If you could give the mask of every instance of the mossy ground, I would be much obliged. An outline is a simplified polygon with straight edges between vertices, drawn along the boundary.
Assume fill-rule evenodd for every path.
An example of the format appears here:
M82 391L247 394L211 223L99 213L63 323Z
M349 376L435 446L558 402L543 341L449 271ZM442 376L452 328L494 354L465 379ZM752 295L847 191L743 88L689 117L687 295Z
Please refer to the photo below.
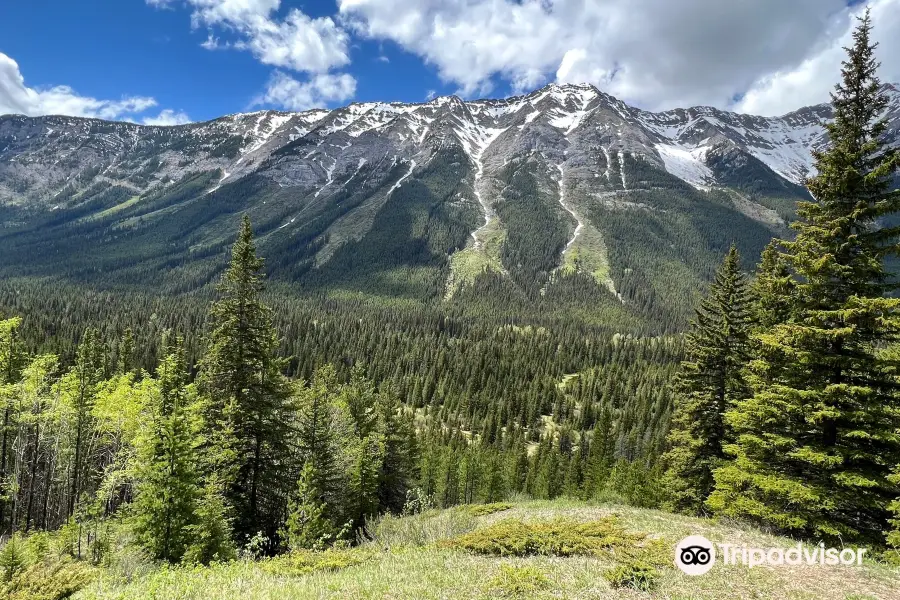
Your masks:
M155 569L129 580L109 570L75 597L82 600L104 599L261 600L344 598L476 599L517 598L602 600L617 598L690 599L756 598L777 599L896 600L900 595L900 569L869 561L859 567L749 567L717 565L709 574L692 578L669 566L655 569L651 591L641 591L627 584L628 576L641 575L634 569L620 569L622 560L608 552L570 555L536 554L503 557L472 552L448 542L503 523L526 523L538 528L551 521L573 523L606 523L606 532L622 530L638 538L657 540L669 548L687 534L702 534L714 541L737 543L760 547L792 545L791 541L727 523L677 516L663 512L608 505L590 505L572 501L546 501L515 504L512 508L475 517L470 506L395 519L361 547L320 556L305 556L258 562L237 562L209 567ZM625 587L615 586L625 578Z

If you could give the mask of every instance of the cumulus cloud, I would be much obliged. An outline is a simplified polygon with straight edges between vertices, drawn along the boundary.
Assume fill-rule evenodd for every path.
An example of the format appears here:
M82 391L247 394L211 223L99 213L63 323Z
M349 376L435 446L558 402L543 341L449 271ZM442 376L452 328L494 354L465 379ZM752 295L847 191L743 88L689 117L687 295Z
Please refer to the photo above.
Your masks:
M31 116L48 115L62 115L108 119L117 119L127 115L138 114L157 105L156 99L149 97L131 96L116 100L106 100L80 95L69 86L61 85L43 89L37 89L28 87L16 61L0 52L0 114L14 113Z
M254 101L255 105L267 104L280 106L290 110L300 111L323 107L332 102L342 102L352 98L356 90L356 81L350 74L319 74L311 77L308 81L302 82L281 71L276 71L269 82L266 91Z
M740 111L769 116L784 114L799 107L828 101L829 93L840 78L841 62L847 57L843 48L852 45L852 32L856 20L841 19L840 28L836 27L830 43L814 52L796 66L765 75L752 85L736 108ZM873 0L870 5L875 26L873 35L879 46L877 53L883 63L879 75L885 82L900 82L900 25L900 0ZM865 9L857 6L852 9L858 13Z
M185 112L181 111L177 112L171 109L164 109L156 117L146 117L142 120L142 124L154 126L171 126L187 124L191 122L190 118Z
M703 104L727 107L738 97L777 74L794 72L815 54L827 52L834 40L852 25L846 0L755 0L751 2L723 2L719 0L606 0L602 3L575 0L337 0L343 25L365 38L394 42L436 67L443 80L457 85L463 95L488 94L499 77L518 91L529 90L549 80L593 83L626 101L651 109ZM900 29L887 23L879 23L882 38L900 38ZM896 18L898 0L871 0L886 13L892 8ZM896 61L884 47L882 59Z
M283 18L276 16L281 4L281 0L184 0L193 10L191 18L193 27L216 28L236 36L235 41L222 43L211 32L203 47L210 49L230 47L251 52L261 63L302 72L323 73L333 68L349 64L349 35L329 17L311 18L296 8L289 10ZM146 0L148 4L160 7L169 7L174 4L176 0Z

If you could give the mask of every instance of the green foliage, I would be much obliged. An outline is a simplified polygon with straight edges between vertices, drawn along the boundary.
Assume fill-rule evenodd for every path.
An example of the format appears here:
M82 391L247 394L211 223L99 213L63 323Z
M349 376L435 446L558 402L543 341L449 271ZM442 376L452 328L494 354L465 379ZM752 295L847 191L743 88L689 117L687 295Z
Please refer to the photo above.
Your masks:
M489 504L469 505L461 508L470 514L477 517L490 515L499 512L505 511L513 508L513 505L509 503L493 503Z
M549 589L551 585L549 579L536 567L527 565L519 566L510 565L505 563L500 565L497 575L492 579L490 586L504 596L518 598L531 598L540 592Z
M333 505L329 506L324 500L321 486L323 479L313 461L307 461L302 469L296 492L289 505L289 512L283 536L290 550L321 550L332 544L338 537L340 533L335 523L329 518L328 514Z
M48 561L37 562L14 576L7 582L0 586L0 591L7 600L64 600L70 598L86 586L96 577L97 573L95 569L85 564L69 560Z
M646 563L639 561L631 561L624 564L616 566L609 570L603 572L603 576L610 584L613 588L631 588L643 592L650 592L656 583L657 577L657 569Z
M25 544L19 536L14 535L5 543L0 553L0 569L2 569L2 575L4 582L9 582L28 565Z
M276 575L297 577L316 572L333 572L365 563L372 560L374 556L372 552L364 548L351 548L341 549L332 548L322 551L310 551L296 550L282 556L263 560L260 565L263 570Z
M192 564L208 564L214 562L222 562L234 559L237 555L234 543L230 516L218 483L214 481L205 485L194 513L194 523L187 527L187 534L190 541L183 558L184 562Z
M628 533L615 515L600 520L584 523L563 519L539 522L526 522L516 519L506 519L446 542L447 547L464 549L474 553L498 556L519 556L540 555L553 556L598 555L605 552L614 551L617 547L637 544L646 537L642 534Z
M134 514L134 527L142 544L155 558L179 563L195 538L192 529L197 525L201 496L198 467L197 440L201 427L197 420L195 390L187 382L183 349L177 341L157 370L158 386L149 426L138 443L139 453L136 496L132 509Z

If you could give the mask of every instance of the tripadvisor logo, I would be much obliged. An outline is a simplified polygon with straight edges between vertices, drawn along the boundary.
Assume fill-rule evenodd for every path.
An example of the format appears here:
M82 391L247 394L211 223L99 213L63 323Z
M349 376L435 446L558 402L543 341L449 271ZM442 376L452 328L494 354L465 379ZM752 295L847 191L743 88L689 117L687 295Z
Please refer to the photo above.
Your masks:
M674 561L676 566L686 574L694 576L707 573L716 562L717 554L721 556L721 562L726 565L743 565L751 568L763 565L779 566L788 565L819 565L823 566L850 565L861 565L867 549L846 548L841 550L825 547L824 542L814 547L801 543L789 548L771 548L767 549L746 547L733 544L721 543L715 545L703 536L689 536L680 541L676 547Z
M716 558L716 548L706 537L696 535L687 537L680 541L675 550L675 565L685 573L693 576L705 574L714 566Z

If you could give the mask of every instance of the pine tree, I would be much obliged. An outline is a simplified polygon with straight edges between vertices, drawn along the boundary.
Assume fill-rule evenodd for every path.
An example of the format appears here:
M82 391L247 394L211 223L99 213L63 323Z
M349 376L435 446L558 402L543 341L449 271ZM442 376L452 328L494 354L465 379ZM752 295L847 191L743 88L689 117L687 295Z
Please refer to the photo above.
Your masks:
M614 434L613 427L612 411L609 406L604 406L599 420L593 432L587 461L584 486L584 496L586 500L598 497L603 491L614 462L613 453Z
M262 260L257 256L249 217L245 216L237 240L232 249L232 260L218 287L220 298L209 311L212 325L206 354L202 361L200 380L203 393L212 400L209 420L215 429L209 440L235 461L232 465L215 465L227 479L226 497L235 510L237 534L247 538L261 531L270 538L275 538L286 505L289 488L285 486L285 477L279 470L289 463L291 455L289 405L290 389L282 373L284 362L276 357L279 343L272 321L272 311L260 300L263 289Z
M670 448L662 459L667 468L665 486L669 492L671 508L680 512L699 513L713 488L713 471L725 458L723 446L729 439L724 416L726 411L747 393L742 371L746 358L751 315L750 298L737 249L732 246L717 272L707 297L701 303L687 338L687 358L682 364L676 384L676 405L668 438Z
M324 494L319 485L323 478L316 470L314 463L310 461L304 464L295 493L289 504L288 518L282 536L290 549L311 549L318 550L330 544L338 536L338 531L333 521L327 516L328 508L323 499Z
M755 356L750 365L748 378L754 394L738 403L726 417L738 435L727 450L736 460L715 472L716 490L707 503L717 512L769 524L789 533L834 540L882 543L889 516L888 503L897 496L898 486L888 480L891 466L900 462L900 413L893 371L897 363L879 356L878 346L897 337L900 301L882 296L891 287L883 260L895 251L899 228L881 222L900 208L900 192L888 192L891 177L898 169L898 154L884 146L885 121L880 118L887 101L876 75L875 45L870 40L872 25L868 12L854 33L854 43L843 66L842 80L832 95L834 121L828 125L829 148L815 153L817 174L806 183L815 201L799 203L794 241L780 241L780 257L793 275L792 306L782 320L755 335Z
M349 439L352 434L349 430L353 425L341 422L338 400L342 392L334 368L328 364L317 370L310 385L300 390L297 399L297 446L298 456L310 481L300 486L308 497L304 502L322 505L325 517L332 523L341 522L344 512L346 496L341 494L341 487L345 483L338 456L341 438Z
M197 509L201 493L195 445L198 428L191 411L191 404L196 401L196 394L187 381L183 348L179 340L157 368L158 386L155 405L152 409L151 425L140 445L137 491L133 507L135 529L142 544L155 558L179 563L192 542L190 528L197 524Z
M214 479L206 483L201 493L194 515L194 522L187 527L187 535L190 542L186 550L183 561L192 564L207 564L213 562L223 562L234 558L236 554L232 539L232 527L228 508L225 504L220 484Z
M411 417L402 414L402 406L396 394L389 390L380 393L376 402L377 419L377 428L383 440L384 450L378 478L378 494L379 506L381 510L398 513L403 509L407 495L416 477L417 449L416 433Z
M353 460L348 479L350 502L349 519L355 528L361 527L367 519L375 516L379 511L379 478L384 460L385 446L383 437L377 433L373 433L360 440L355 444Z

